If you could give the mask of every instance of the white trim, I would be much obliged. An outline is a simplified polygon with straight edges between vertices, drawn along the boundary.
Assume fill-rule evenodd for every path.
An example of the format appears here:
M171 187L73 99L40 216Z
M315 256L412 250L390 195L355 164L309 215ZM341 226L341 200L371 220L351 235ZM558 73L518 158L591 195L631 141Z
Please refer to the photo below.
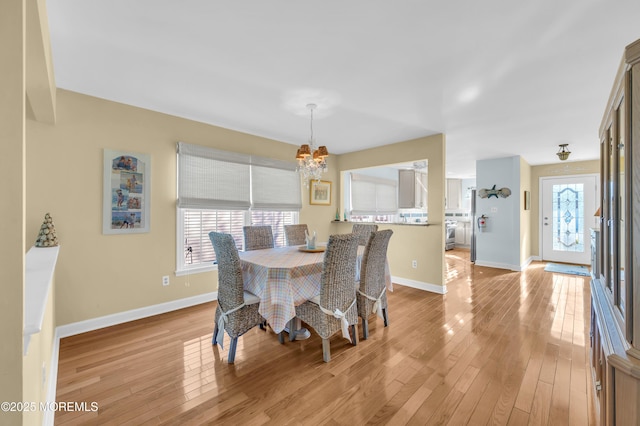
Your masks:
M447 294L447 289L446 285L442 286L434 284L422 282L404 278L398 277L392 277L392 283L397 284L422 290L439 294Z
M218 266L216 263L215 265L211 264L212 265L205 265L191 268L187 269L177 270L173 272L177 276L186 276L186 275L202 273L215 271L218 270Z
M57 327L54 333L53 344L49 369L49 376L47 385L46 402L48 407L52 407L56 400L58 364L59 358L59 346L60 338ZM54 426L55 410L46 410L43 415L43 425L48 426Z
M599 205L598 201L600 198L600 173L586 173L584 174L558 175L542 176L539 177L538 212L538 216L540 225L538 232L538 246L539 255L537 260L542 260L544 254L543 239L543 228L542 224L543 210L543 181L548 180L568 178L577 179L588 177L594 177L595 181L595 199L594 197L595 206ZM587 244L588 240L585 238L585 246L588 252L590 249ZM586 234L588 236L588 226ZM587 225L586 220L584 225Z
M521 265L514 265L502 263L490 262L480 261L476 261L475 264L477 266L491 267L494 268L510 270L519 272L521 271L520 266Z
M520 267L519 271L523 271L527 269L527 268L531 263L533 260L533 256L531 256L520 265Z
M59 246L51 247L38 247L32 246L25 255L25 279L24 302L23 341L23 356L27 356L30 340L33 335L39 333L42 329L46 307L53 281L56 264L60 248Z
M59 338L69 337L78 334L140 319L156 315L181 309L192 306L217 300L217 292L210 292L199 295L154 305L113 314L78 322L60 326L56 328L56 332Z

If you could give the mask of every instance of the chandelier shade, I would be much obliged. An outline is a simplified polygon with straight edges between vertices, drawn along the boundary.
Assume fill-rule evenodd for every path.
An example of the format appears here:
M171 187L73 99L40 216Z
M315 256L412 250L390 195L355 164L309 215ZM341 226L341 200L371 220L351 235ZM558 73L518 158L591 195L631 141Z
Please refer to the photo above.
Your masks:
M325 145L315 148L315 141L313 135L313 111L317 106L314 104L308 104L307 107L310 111L310 128L311 134L308 144L302 144L298 150L295 157L298 162L297 170L304 181L306 187L308 188L311 180L319 181L323 173L327 172L327 165L325 159L330 155Z
M560 148L558 152L557 151L557 155L561 161L566 161L571 153L567 148L568 144L560 144L559 146Z

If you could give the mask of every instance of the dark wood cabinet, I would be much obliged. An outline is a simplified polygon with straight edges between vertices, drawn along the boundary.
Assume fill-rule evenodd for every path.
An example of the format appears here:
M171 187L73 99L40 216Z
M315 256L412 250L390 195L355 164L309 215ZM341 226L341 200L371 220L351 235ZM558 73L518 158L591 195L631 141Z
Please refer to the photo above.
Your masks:
M601 425L640 425L640 301L640 193L640 39L626 47L600 127L601 179L600 228L592 230L592 255L590 359L594 389L594 400Z

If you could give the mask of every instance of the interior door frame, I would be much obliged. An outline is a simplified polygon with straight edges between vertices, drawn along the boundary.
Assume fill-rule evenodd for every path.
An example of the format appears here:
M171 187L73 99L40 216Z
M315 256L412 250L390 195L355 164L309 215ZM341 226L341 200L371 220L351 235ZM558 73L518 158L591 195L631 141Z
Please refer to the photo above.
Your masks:
M544 186L543 184L545 180L549 180L570 178L580 179L588 177L592 177L595 181L595 196L594 200L596 209L598 207L600 200L600 195L601 191L600 184L600 173L586 173L584 174L561 175L549 176L544 176L539 178L539 209L538 213L539 233L539 241L538 243L540 260L544 261L544 240L543 235L544 231L543 218L543 200ZM590 243L588 238L585 238L585 249L586 253L590 253ZM595 226L595 220L593 225L589 225L585 223L586 228L585 233L587 237L589 236L588 229Z

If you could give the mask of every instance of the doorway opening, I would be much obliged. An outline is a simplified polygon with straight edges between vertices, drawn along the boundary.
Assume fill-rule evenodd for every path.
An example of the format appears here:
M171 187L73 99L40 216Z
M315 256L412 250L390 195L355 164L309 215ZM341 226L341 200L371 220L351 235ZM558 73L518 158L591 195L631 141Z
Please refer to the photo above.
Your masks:
M598 194L598 175L593 174L589 175L581 175L541 178L540 210L540 222L541 256L544 261L579 264L586 265L590 263L590 228L596 226L596 220L594 216Z

